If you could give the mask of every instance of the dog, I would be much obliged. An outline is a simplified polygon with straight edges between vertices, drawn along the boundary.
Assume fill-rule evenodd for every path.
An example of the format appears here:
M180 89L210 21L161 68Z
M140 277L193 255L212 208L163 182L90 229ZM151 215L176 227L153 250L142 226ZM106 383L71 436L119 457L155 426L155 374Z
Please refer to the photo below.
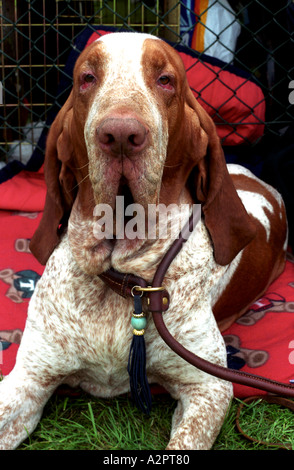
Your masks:
M190 215L192 206L201 204L201 218L168 269L163 283L170 296L169 309L163 315L170 333L189 350L216 364L226 366L226 351L221 331L241 316L283 270L287 245L287 222L282 197L271 187L258 179L241 165L226 165L222 148L212 120L198 103L189 87L181 57L166 41L141 33L113 33L102 37L81 52L74 69L73 89L51 127L46 144L45 175L47 185L45 208L40 224L30 243L31 251L46 269L38 282L28 310L26 325L13 371L0 383L0 449L15 448L34 431L42 415L43 407L60 384L78 387L97 397L111 397L130 392L127 364L133 334L131 325L133 298L123 298L102 281L100 275L111 268L122 273L130 273L151 282L161 259L173 242L171 237L119 237L117 223L112 225L113 238L109 235L106 223L115 220L118 211L117 196L143 209L144 216L137 225L145 224L149 205L175 208L172 217L168 215L168 236L175 223L182 222L188 213L179 209L186 206ZM211 449L225 418L232 397L232 383L211 376L187 363L168 347L158 333L148 312L145 330L146 372L149 383L161 384L178 403L172 421L171 437L166 449L193 450ZM112 208L112 218L106 220L103 232L95 210L103 205Z

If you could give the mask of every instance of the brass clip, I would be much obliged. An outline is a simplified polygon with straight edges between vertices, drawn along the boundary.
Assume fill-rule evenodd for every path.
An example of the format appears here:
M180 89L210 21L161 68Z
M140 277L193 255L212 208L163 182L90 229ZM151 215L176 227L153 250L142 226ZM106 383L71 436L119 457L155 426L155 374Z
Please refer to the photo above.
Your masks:
M144 292L156 292L165 290L165 288L161 286L159 287L153 287L151 286L143 287L136 285L137 286L133 286L131 290L131 295L134 296L134 290L141 292L141 297L143 296Z

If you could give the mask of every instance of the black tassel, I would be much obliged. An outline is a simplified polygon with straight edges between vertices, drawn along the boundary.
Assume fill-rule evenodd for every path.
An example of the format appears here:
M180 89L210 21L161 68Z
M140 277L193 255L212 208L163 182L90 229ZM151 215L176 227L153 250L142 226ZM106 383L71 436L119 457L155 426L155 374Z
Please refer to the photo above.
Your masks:
M131 322L134 329L133 332L134 333L130 349L128 364L128 371L130 378L130 386L132 399L140 410L149 415L151 410L151 394L146 372L146 353L144 335L144 329L146 325L146 319L144 313L142 313L142 304L140 295L134 295L134 303L135 307Z

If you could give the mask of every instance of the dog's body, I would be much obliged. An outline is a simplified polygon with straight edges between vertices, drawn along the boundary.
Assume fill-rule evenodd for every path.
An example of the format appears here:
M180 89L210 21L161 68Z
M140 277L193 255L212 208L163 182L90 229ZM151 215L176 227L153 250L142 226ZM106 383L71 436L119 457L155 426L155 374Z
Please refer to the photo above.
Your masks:
M134 202L144 207L159 202L168 205L202 203L203 217L167 271L163 284L170 294L170 307L163 317L171 334L188 349L217 364L226 365L226 351L220 331L245 311L283 269L287 234L284 206L279 194L241 167L231 165L229 175L212 121L194 99L186 81L183 67L177 53L164 42L145 35L120 34L108 35L90 46L79 58L75 68L73 92L51 128L47 144L46 173L48 192L43 220L31 243L32 252L47 266L30 303L27 322L14 369L0 384L0 448L15 448L38 424L44 404L61 383L77 386L98 397L109 397L130 391L127 365L132 335L130 322L133 309L132 299L122 299L97 276L111 267L118 271L138 275L150 282L161 259L171 244L171 238L97 240L93 233L95 222L93 211L96 204L106 203L115 208L115 195L124 194L126 184ZM148 381L162 385L178 402L173 421L169 449L207 449L211 447L220 429L232 395L232 385L199 371L172 352L159 336L149 315L145 334ZM67 228L60 227L69 213ZM246 210L237 195L235 185Z

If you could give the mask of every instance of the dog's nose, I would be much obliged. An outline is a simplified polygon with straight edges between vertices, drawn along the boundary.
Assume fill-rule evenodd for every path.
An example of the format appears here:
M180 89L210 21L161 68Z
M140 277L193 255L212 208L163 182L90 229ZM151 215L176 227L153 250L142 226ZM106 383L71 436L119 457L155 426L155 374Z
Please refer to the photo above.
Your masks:
M137 154L141 152L146 147L148 139L148 129L140 122L136 118L128 117L111 117L104 120L97 129L98 141L101 149L105 152L118 156L122 155L129 156Z

